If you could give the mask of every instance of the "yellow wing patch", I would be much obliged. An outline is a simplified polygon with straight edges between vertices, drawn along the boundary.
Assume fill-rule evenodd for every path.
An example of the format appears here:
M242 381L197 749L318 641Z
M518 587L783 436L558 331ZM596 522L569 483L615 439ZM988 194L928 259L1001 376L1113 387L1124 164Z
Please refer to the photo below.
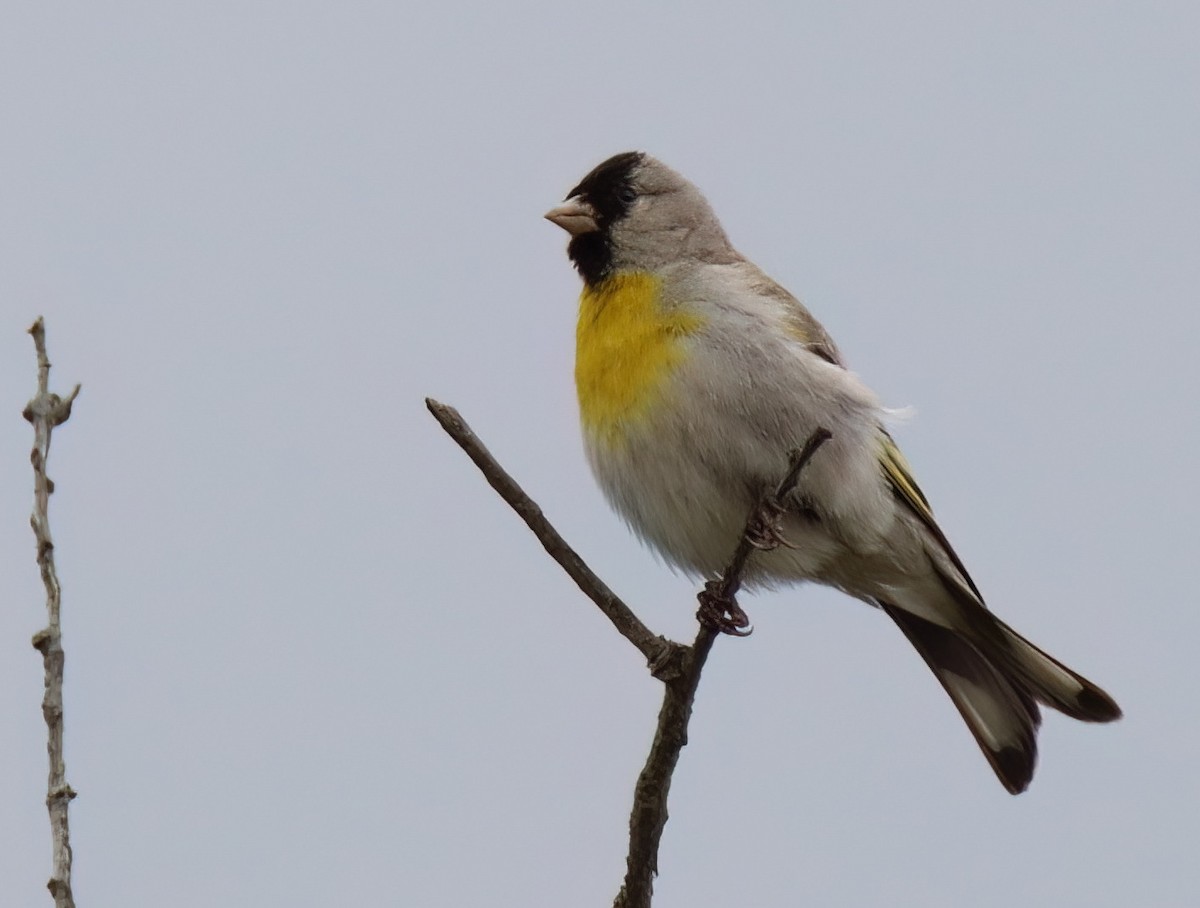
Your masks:
M914 479L908 462L890 435L881 428L879 460L884 473L896 494L922 521L942 548L980 604L984 599L966 569L935 520L928 501Z
M934 521L932 510L925 496L914 479L908 462L890 435L885 431L881 431L880 462L886 476L895 491L927 524Z
M681 342L705 323L698 315L661 306L661 280L648 273L617 274L582 292L578 324L575 376L582 421L585 429L611 445L619 444L626 427L643 419L661 392L663 383L686 353Z

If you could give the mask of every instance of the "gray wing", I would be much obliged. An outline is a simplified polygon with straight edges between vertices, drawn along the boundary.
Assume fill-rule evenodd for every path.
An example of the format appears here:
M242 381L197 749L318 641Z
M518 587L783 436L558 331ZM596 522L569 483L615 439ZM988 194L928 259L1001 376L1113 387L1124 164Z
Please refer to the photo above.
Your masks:
M807 349L829 362L845 369L845 364L832 338L820 323L795 296L756 267L747 262L748 266L752 269L750 276L751 289L756 293L778 300L784 304L787 315L787 326L794 336L806 345Z

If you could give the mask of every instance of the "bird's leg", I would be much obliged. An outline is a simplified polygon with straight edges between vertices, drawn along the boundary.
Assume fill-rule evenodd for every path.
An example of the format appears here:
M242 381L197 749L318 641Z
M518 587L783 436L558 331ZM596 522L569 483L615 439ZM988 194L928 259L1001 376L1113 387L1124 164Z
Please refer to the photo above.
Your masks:
M787 512L806 517L819 518L803 500L792 498L800 473L820 446L832 436L828 430L819 427L808 439L803 448L790 452L790 470L773 493L765 494L749 517L741 538L721 579L709 581L698 595L700 606L696 616L702 626L730 635L747 636L753 631L748 617L735 600L749 556L756 550L771 550L781 545L791 548L797 548L784 537L781 524ZM790 510L783 502L790 497L792 506Z
M737 603L733 593L726 590L726 583L722 580L707 581L704 590L697 595L700 607L697 613L697 618L701 624L725 634L737 636L749 636L753 629L748 616Z

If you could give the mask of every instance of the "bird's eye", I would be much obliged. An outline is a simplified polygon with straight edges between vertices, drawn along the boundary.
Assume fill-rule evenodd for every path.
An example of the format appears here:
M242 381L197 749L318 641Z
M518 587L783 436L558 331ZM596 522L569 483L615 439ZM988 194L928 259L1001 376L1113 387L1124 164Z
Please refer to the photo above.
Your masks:
M631 205L637 200L638 195L635 189L629 186L622 186L617 189L616 194L617 200L624 205Z

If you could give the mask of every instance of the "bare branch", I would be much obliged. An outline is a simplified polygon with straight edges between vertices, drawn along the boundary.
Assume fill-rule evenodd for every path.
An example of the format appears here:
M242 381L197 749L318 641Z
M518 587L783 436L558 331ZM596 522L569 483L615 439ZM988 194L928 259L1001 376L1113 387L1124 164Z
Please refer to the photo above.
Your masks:
M682 749L687 743L687 733L700 676L718 632L713 626L702 625L692 646L684 648L681 671L674 677L664 682L664 695L651 748L636 784L629 824L629 846L625 879L614 901L614 908L650 908L653 890L653 880L658 872L657 858L660 841L669 815L667 804L671 781Z
M800 450L791 452L789 471L773 493L760 502L748 518L745 529L726 570L700 594L701 619L716 601L735 618L702 623L696 638L690 648L653 634L580 558L551 525L536 504L501 467L455 409L428 398L425 403L435 418L476 464L493 488L523 519L549 553L611 620L615 627L645 655L655 676L665 684L664 697L652 746L636 784L630 823L630 842L625 880L614 902L614 908L650 908L659 844L668 816L667 803L671 780L683 746L687 744L687 731L700 676L718 632L741 633L737 615L745 619L734 599L751 553L786 543L774 527L785 510L782 503L793 490L803 469L832 433L819 427Z
M662 833L668 818L667 800L672 777L682 747L686 745L688 728L700 675L721 625L702 622L696 640L684 653L681 672L665 681L664 697L652 746L636 785L634 803L630 819L630 843L625 881L614 902L614 908L649 908L657 869L657 856ZM750 556L757 549L763 549L761 527L772 525L782 511L781 503L794 489L801 472L820 446L832 436L827 429L817 428L802 449L792 452L790 469L773 494L762 501L748 519L740 541L720 580L712 583L700 594L701 612L705 611L707 597L719 597L730 603L741 584L743 572Z
M64 399L48 391L50 363L46 352L44 324L40 316L29 330L34 339L38 365L38 390L22 414L34 427L34 443L30 458L34 469L34 503L31 520L37 546L37 559L47 596L48 626L33 637L33 646L42 653L45 673L45 687L42 709L48 730L49 775L47 801L53 842L53 873L47 885L54 898L56 908L74 908L71 880L72 852L69 839L68 804L76 795L67 782L63 752L63 680L65 656L61 643L60 617L61 589L56 571L48 511L49 497L55 488L46 473L52 429L69 419L73 402L80 391L79 385Z
M498 463L459 413L452 407L427 397L427 408L443 428L470 457L490 484L524 521L550 555L604 613L620 633L642 652L652 668L663 665L670 657L673 644L662 637L653 634L622 600L595 574L546 519L540 508Z

